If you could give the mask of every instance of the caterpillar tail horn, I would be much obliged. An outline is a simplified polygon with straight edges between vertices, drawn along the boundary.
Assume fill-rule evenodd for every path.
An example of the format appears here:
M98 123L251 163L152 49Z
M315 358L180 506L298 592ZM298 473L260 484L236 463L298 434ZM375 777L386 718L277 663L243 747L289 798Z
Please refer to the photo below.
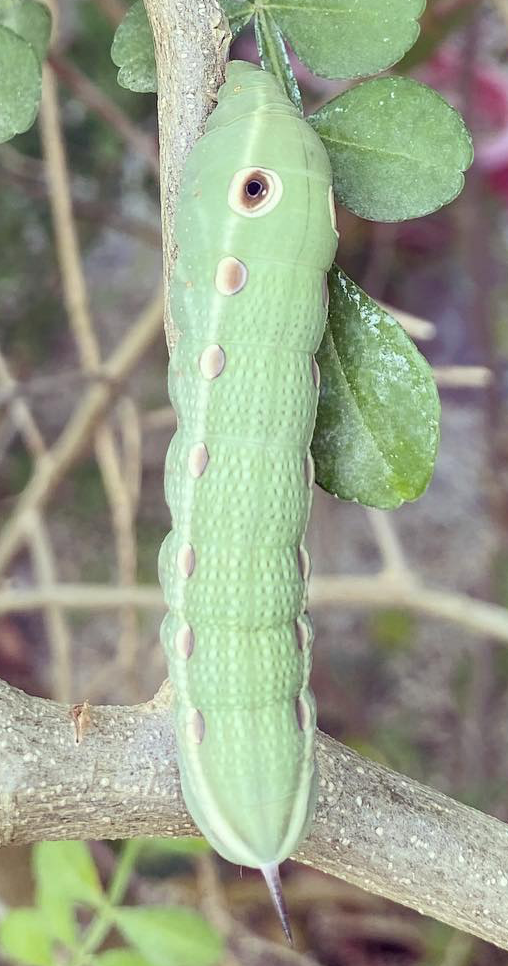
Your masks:
M275 863L272 863L261 866L261 869L270 893L273 904L278 914L285 936L290 946L293 946L293 940L287 907L283 896L279 870L279 866Z

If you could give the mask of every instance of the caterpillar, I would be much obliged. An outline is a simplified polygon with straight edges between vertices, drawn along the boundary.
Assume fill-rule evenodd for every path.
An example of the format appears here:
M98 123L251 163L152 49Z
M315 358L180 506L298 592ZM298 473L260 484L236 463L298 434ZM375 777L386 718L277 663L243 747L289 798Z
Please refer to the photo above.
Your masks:
M159 574L168 610L160 631L175 692L175 723L182 790L190 814L213 848L232 863L262 869L289 941L291 931L281 891L278 865L294 851L310 826L315 802L316 772L314 757L315 703L309 684L313 631L306 609L310 559L303 541L312 499L314 468L309 449L315 421L320 374L314 355L322 339L327 313L327 276L337 245L330 162L319 137L301 117L273 76L246 62L232 61L205 130L188 156L174 224L178 255L170 286L171 313L180 335L169 365L169 393L179 421L165 460L165 493L173 524L160 549Z

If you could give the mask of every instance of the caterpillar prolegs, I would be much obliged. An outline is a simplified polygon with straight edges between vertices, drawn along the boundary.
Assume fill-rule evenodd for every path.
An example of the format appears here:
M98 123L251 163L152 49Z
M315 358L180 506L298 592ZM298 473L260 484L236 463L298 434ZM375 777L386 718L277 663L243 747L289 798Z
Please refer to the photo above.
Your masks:
M309 449L316 415L319 373L313 354L321 342L327 313L326 275L337 247L329 160L321 141L284 94L273 76L245 62L231 62L215 109L186 164L176 219L177 261L171 281L171 313L181 335L170 360L169 391L179 422L167 454L165 488L174 526L162 545L159 561L160 578L169 610L161 630L175 692L175 721L183 795L193 819L214 848L230 862L262 869L284 919L277 865L296 849L312 819L316 782L314 757L315 703L310 687L312 628L305 611L310 562L303 540L312 498L313 464Z

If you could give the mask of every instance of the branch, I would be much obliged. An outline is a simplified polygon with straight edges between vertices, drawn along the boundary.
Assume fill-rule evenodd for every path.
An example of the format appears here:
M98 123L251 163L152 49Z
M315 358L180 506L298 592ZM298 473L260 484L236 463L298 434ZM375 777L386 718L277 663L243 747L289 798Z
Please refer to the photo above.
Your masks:
M224 78L225 63L230 37L227 21L216 0L203 0L199 3L190 3L186 0L146 0L145 6L153 30L158 79L158 112L159 120L162 229L165 288L165 329L169 350L176 343L177 332L169 316L168 286L171 267L176 256L176 247L173 232L175 206L185 161L194 143L203 132L205 122L214 105L215 94Z
M508 949L508 826L365 758L319 732L317 745L320 791L311 835L295 857L305 863ZM0 735L4 736L0 761L0 844L22 844L46 839L129 838L138 835L193 835L197 832L186 811L180 790L168 684L149 703L132 707L71 707L25 695L0 681Z
M382 573L373 575L319 576L310 579L309 603L312 610L339 605L353 608L400 607L436 618L448 620L470 632L490 637L502 643L508 644L508 610L504 607L457 592L438 590L424 585L416 575L410 580L404 580L389 573ZM134 607L165 610L162 593L158 585L137 585L131 588L124 588L99 584L59 583L52 586L21 588L7 587L0 592L0 614L32 611L51 604L66 609L90 610L95 611L117 608L130 601Z

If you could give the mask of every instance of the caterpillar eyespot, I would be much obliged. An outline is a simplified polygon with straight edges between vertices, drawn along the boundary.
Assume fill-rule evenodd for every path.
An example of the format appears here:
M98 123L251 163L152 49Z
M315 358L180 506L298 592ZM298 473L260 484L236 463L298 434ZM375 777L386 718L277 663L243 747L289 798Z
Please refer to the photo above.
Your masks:
M231 181L228 193L228 203L232 210L246 217L252 218L266 215L278 205L282 197L283 191L283 186L281 178L275 171L263 168L243 168L236 172Z

